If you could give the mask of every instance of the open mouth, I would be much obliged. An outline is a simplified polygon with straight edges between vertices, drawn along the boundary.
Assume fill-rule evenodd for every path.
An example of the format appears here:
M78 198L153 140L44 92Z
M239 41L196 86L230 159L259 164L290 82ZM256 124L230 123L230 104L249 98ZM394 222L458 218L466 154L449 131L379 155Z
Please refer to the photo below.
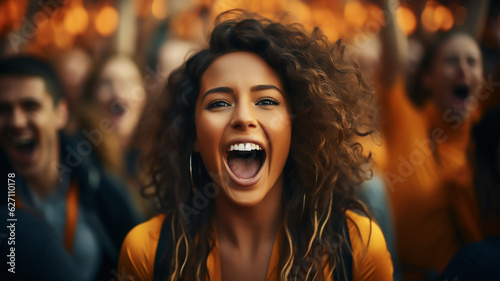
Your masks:
M124 115L126 111L126 106L123 104L119 102L113 102L111 108L112 114L118 117L119 117Z
M470 93L470 90L468 86L464 84L454 87L453 92L454 97L455 97L462 101L465 101L468 97Z
M19 154L24 155L32 154L34 151L36 144L34 139L25 139L21 140L18 140L14 141L14 146Z
M35 152L37 145L36 138L28 138L22 137L24 138L14 138L11 143L13 147L12 152L12 157L13 162L20 164L28 164L32 162Z
M264 150L258 145L253 143L239 143L230 146L230 148L227 152L227 165L230 171L231 176L236 179L239 183L246 182L252 182L253 179L257 179L260 175L261 169L266 158L266 154Z

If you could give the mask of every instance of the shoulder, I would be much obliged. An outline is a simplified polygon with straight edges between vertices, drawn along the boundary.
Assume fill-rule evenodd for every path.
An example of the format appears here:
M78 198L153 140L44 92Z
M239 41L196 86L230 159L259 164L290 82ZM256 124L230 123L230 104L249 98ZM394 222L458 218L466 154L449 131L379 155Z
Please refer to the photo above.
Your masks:
M127 235L123 243L121 250L119 261L118 271L120 275L129 277L132 280L153 280L154 266L154 262L159 238L162 225L166 215L157 215L149 220L134 227Z
M392 280L393 269L391 257L386 245L385 239L378 225L373 221L368 218L351 211L346 212L347 221L353 253L353 276L354 280Z

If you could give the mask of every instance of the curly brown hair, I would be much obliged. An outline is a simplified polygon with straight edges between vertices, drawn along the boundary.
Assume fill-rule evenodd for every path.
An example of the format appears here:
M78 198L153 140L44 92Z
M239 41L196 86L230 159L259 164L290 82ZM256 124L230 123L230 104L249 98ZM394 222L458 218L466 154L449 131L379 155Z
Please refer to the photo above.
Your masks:
M245 51L259 55L282 79L292 110L292 134L290 154L283 172L285 177L282 205L284 215L283 228L285 235L281 247L282 251L279 267L279 280L324 280L323 270L326 265L333 270L336 266L345 267L339 249L349 246L344 239L348 230L345 224L339 226L338 222L348 219L345 214L346 209L357 209L369 215L364 205L355 198L354 187L369 177L367 166L370 157L363 156L361 146L357 141L359 137L367 135L374 122L373 92L365 83L353 63L346 58L340 40L332 45L317 27L309 34L301 24L283 24L240 11L232 11L218 16L207 48L195 54L169 77L164 94L154 101L154 111L149 110L142 125L147 173L149 177L147 188L153 187L155 196L161 201L166 220L172 226L172 244L173 250L169 266L170 280L204 280L207 273L206 265L207 257L215 242L210 232L211 218L214 213L214 198L207 195L201 202L199 194L214 186L198 154L193 152L195 136L195 105L200 89L200 80L203 73L215 59L227 53ZM327 254L327 263L312 256L318 249ZM193 174L189 173L192 156ZM236 19L225 19L236 14ZM197 189L193 190L192 179Z

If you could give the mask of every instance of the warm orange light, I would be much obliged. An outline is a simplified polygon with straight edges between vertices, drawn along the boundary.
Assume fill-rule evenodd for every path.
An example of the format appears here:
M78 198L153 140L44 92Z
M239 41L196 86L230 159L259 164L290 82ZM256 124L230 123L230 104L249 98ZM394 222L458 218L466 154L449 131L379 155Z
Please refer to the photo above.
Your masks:
M307 26L311 25L312 16L310 7L301 1L293 1L288 5L286 6L287 12L288 12L296 17L296 22L298 22L302 23L306 26Z
M98 13L95 20L95 24L97 32L103 36L108 36L112 34L116 29L118 25L119 20L119 16L118 13L115 8L114 8L110 6L107 6L103 8Z
M52 24L52 30L54 38L54 42L57 47L61 49L68 48L72 44L74 37L68 35L65 29L62 25L54 24Z
M37 45L40 46L46 46L50 44L50 43L54 41L54 34L55 34L53 30L52 25L43 25L45 26L39 28L36 35L35 40Z
M467 10L466 8L462 6L458 6L454 11L454 20L457 26L458 24L459 26L464 24L467 14Z
M414 33L416 29L417 25L417 21L415 15L412 10L407 7L401 6L397 9L396 14L396 16L397 22L401 30L408 36Z
M312 13L314 16L313 22L313 26L319 26L330 41L336 41L339 36L339 27L343 25L339 23L339 21L330 9L324 9L317 6Z
M421 18L423 27L427 30L431 32L433 32L437 31L440 27L441 26L437 23L436 23L434 15L435 13L436 8L434 4L435 3L432 3L428 2L422 13Z
M365 6L368 12L368 16L365 24L362 31L369 37L374 36L379 33L381 29L385 24L387 20L386 16L380 7L377 6L369 3Z
M88 16L87 12L83 7L79 6L69 10L65 16L64 21L64 26L67 32L71 34L75 35L83 33L86 29L88 25Z
M149 15L150 10L150 6L149 1L139 0L134 0L134 8L135 12L138 16L143 18Z
M346 3L344 9L344 17L346 21L352 24L357 27L362 27L365 22L366 22L367 12L365 8L361 3L357 1L351 0Z
M165 19L167 16L167 6L166 0L153 0L152 4L151 5L151 9L153 16L160 20Z
M1 32L5 27L6 31L10 31L14 29L19 29L22 23L22 19L26 10L27 5L26 0L16 1L13 0L9 1L3 1L0 5L0 17L2 17L2 22L3 22L0 26L0 30Z
M1 34L4 27L4 24L8 22L7 21L6 18L4 14L6 12L2 12L2 15L0 17L0 34ZM3 7L3 3L0 3L0 10L3 11L4 11L5 8Z
M453 16L451 12L447 7L440 5L435 9L434 14L434 20L436 24L437 25L438 25L440 29L445 31L450 29L453 25Z

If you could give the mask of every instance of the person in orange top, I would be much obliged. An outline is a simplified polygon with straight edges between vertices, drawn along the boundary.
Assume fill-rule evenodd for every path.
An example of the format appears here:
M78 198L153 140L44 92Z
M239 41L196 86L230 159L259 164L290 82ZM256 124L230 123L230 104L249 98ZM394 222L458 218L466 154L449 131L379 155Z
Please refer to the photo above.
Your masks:
M381 30L382 49L381 64L382 68L377 87L378 98L381 109L383 144L376 162L384 173L388 186L388 191L394 216L398 254L404 275L404 280L433 280L445 267L455 253L465 244L480 240L482 236L477 203L472 181L472 172L467 156L471 128L479 103L484 96L484 84L482 78L482 60L479 48L474 39L463 33L450 33L444 36L430 49L422 60L414 93L407 95L404 74L406 58L405 38L400 33L395 21L391 21ZM393 10L388 1L380 1L383 10Z
M162 203L164 213L133 229L123 242L118 269L121 278L127 280L367 280L392 280L392 263L381 231L368 215L366 209L354 196L354 186L368 177L364 168L368 161L356 141L361 129L371 125L372 93L366 86L356 68L345 60L340 42L332 45L318 28L311 35L297 24L285 25L242 12L229 12L222 15L212 33L208 48L197 53L169 77L165 94L156 102L158 111L149 114L156 123L146 127L150 142L144 146L148 151L150 174L156 194ZM227 16L237 16L233 19L222 20Z

